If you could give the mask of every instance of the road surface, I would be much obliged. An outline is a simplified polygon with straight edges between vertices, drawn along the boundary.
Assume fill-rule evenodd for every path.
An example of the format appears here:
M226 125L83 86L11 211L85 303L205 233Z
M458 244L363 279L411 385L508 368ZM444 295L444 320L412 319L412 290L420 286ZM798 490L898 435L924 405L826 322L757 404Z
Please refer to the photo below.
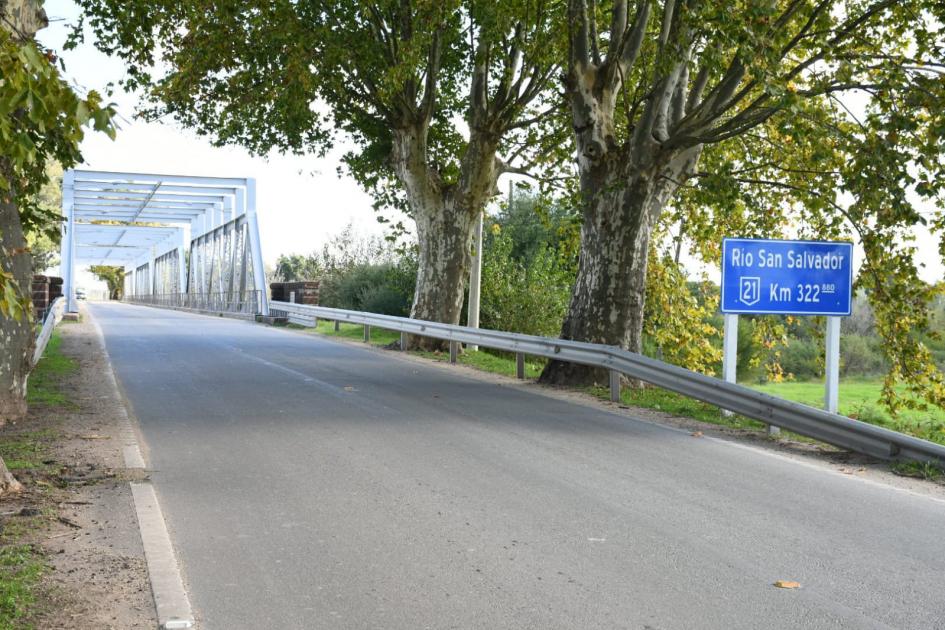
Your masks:
M574 629L945 628L945 502L835 474L757 451L632 419L367 348L244 322L120 304L89 304L102 328L116 373L138 417L156 487L202 629L214 630L314 628L337 629L505 628ZM776 580L798 581L799 590L775 589Z

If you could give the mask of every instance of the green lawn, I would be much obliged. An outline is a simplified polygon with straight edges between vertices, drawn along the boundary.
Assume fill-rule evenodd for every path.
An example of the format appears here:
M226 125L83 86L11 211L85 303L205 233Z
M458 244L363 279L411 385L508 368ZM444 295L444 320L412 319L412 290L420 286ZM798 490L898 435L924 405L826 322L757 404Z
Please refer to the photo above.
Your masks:
M934 408L924 411L904 409L894 418L878 404L882 388L882 381L874 381L859 381L841 382L839 394L839 409L840 413L860 420L920 437L929 440L945 444L945 410ZM823 407L824 386L823 382L787 382L750 386L758 391L817 407Z
M28 383L27 401L31 405L39 404L44 405L72 405L58 385L62 377L78 369L77 363L72 359L63 355L60 350L62 338L59 331L55 330L52 335L42 357L30 376Z

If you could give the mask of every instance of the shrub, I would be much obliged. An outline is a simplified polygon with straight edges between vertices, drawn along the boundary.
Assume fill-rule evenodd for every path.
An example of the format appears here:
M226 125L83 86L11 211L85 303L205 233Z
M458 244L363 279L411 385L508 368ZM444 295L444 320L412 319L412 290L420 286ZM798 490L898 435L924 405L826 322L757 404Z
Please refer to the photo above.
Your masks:
M553 251L546 247L539 247L529 259L517 259L512 256L514 241L500 230L494 230L493 237L484 249L480 320L481 326L485 328L536 335L558 336L569 298L574 275L567 270Z
M348 267L340 267L323 276L320 291L320 303L324 306L399 316L407 316L410 312L416 275L416 259L408 253L393 263L373 264L358 264Z
M812 340L800 339L791 339L787 345L782 348L780 361L783 371L792 375L798 380L812 380L823 376L823 366L822 362L823 350L819 344Z
M868 377L884 374L888 369L888 364L882 352L880 339L875 336L848 335L841 337L841 363L840 367L841 375L845 377L854 376Z

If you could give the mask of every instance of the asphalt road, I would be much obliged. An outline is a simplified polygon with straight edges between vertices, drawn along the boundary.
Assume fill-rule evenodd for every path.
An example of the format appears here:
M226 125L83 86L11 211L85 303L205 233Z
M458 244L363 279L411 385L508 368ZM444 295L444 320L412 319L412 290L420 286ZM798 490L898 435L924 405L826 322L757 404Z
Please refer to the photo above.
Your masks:
M339 629L505 628L580 629L945 628L945 502L820 470L751 449L710 440L512 387L466 377L444 366L426 365L396 355L237 321L124 305L89 305L104 332L114 368L140 422L156 486L202 629L216 630L314 628ZM800 590L775 589L773 581L799 581Z

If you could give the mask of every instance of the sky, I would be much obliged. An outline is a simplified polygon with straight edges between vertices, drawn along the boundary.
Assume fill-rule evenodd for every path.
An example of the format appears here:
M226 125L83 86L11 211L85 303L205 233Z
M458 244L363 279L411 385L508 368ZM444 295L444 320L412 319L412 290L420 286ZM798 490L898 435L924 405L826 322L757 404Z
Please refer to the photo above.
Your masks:
M86 32L86 43L71 51L62 51L63 43L79 15L78 7L69 0L49 0L44 4L51 25L38 34L39 41L61 54L66 66L66 76L81 94L94 88L105 96L108 83L115 84L115 92L105 98L115 102L119 116L119 130L115 141L102 134L89 131L81 147L85 162L78 167L103 170L229 177L256 177L258 216L264 261L272 266L280 254L311 253L351 223L357 232L365 236L384 233L384 226L377 222L370 198L351 178L339 177L336 172L343 147L325 157L272 155L257 158L238 147L213 147L208 139L200 137L173 122L147 123L134 118L138 96L123 92L117 84L126 74L122 62L98 52L91 43L93 34ZM926 233L918 233L917 240L919 247L918 262L924 266L920 274L926 281L941 282L945 270L939 258L937 242ZM719 271L684 256L683 261L691 273L706 273L718 282ZM76 285L92 288L103 287L90 274L80 274ZM500 191L508 184L500 181ZM854 258L862 260L862 251Z

